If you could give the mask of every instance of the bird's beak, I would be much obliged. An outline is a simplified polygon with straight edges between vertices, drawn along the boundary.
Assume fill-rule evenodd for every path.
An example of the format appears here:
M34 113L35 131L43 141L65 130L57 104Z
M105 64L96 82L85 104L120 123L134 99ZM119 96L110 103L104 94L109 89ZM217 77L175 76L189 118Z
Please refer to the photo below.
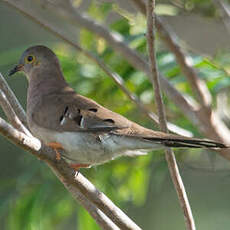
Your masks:
M10 71L8 75L9 76L13 75L13 74L22 70L23 66L23 64L19 64L17 65L11 70Z

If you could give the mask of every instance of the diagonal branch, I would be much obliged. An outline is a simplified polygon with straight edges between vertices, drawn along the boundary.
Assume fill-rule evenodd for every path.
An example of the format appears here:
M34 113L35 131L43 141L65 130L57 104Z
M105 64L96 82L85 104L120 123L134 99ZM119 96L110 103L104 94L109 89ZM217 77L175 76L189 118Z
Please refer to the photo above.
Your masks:
M147 11L147 40L149 55L149 59L151 72L151 76L153 84L155 95L155 100L157 104L157 107L160 120L160 127L163 132L168 132L167 127L165 114L161 92L160 87L159 76L156 62L155 45L155 35L154 31L155 25L155 16L154 12L155 6L155 0L148 0L146 7ZM166 158L171 176L175 189L176 189L180 204L183 211L185 220L186 222L187 230L194 230L196 229L192 213L190 206L182 179L180 175L175 156L172 150L169 148L165 150Z
M107 217L104 213L93 204L81 193L76 189L76 187L71 184L67 183L66 181L62 181L62 182L68 191L71 193L75 200L79 202L91 215L100 227L105 230L119 230L120 228L112 222L112 220Z
M9 103L5 95L1 89L0 91L0 105L4 111L4 112L8 118L9 121L15 128L29 136L31 136L30 132L26 129L15 113L13 109Z
M27 127L27 123L26 116L25 112L22 107L18 101L16 97L8 85L6 81L0 72L0 88L5 95L10 104L13 108L20 121Z

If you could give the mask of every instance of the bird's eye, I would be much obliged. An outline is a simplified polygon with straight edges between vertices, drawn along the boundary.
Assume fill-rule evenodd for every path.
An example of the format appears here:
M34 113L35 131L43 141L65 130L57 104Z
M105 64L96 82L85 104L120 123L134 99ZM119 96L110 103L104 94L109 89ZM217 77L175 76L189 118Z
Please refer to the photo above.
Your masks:
M27 56L25 60L27 62L25 63L30 63L34 62L35 58L33 55L28 55L30 56Z

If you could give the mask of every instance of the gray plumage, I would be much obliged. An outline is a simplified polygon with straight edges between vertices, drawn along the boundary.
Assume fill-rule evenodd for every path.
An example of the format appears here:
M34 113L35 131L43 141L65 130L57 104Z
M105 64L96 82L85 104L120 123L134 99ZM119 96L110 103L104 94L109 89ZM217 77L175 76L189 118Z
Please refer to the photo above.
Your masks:
M67 84L63 76L59 62L55 54L49 48L42 46L34 46L26 50L22 55L18 65L15 69L11 71L11 74L20 70L24 71L27 77L29 84L27 99L27 114L29 127L33 134L40 139L46 144L50 142L57 142L61 144L65 151L64 156L73 162L92 165L103 163L122 155L134 155L141 154L150 150L165 147L214 148L226 148L224 144L209 140L184 137L151 130L143 127L129 120L124 117L105 108L94 101L78 94L71 88Z

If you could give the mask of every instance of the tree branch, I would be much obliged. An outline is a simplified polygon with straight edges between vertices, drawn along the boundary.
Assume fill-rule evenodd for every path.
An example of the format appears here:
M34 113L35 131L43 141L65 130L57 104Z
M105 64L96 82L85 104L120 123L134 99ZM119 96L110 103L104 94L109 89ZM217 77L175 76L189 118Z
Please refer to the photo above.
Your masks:
M155 100L157 104L158 114L159 115L160 127L163 132L168 132L167 127L165 113L160 88L159 78L159 74L157 68L155 50L155 35L154 31L155 25L155 16L154 12L155 6L155 0L148 0L146 7L147 11L147 40L149 55L149 59L151 72L151 76L154 90L155 94ZM174 154L172 150L169 147L165 152L168 165L173 183L177 193L181 207L183 211L186 222L187 230L196 230L195 225L192 213L190 206L184 186L182 181Z
M6 81L0 72L0 89L2 90L6 97L9 102L9 103L14 109L15 113L18 117L20 121L24 124L25 127L27 127L27 123L26 116L25 112L22 107L18 101L16 97L6 82Z
M10 122L14 127L28 136L30 136L31 138L32 135L29 130L25 127L19 119L15 112L14 111L7 98L4 92L0 89L0 105L2 108L7 117ZM2 76L0 72L0 81L2 81L3 76ZM11 92L8 91L7 87L5 91L5 92L9 92L9 96ZM4 83L2 84L5 85Z
M170 28L166 26L166 23L163 24L160 18L158 16L156 20L157 24L157 29L159 33L161 38L169 49L175 56L177 62L181 68L182 72L187 79L193 91L197 96L198 101L201 105L202 106L209 111L212 100L211 94L210 93L207 87L205 82L199 78L197 74L195 69L192 67L191 63L191 59L185 51L181 49L181 48L176 40L177 40L177 38L175 34Z
M119 230L120 228L116 225L99 209L94 205L81 193L76 189L76 187L71 184L67 183L64 181L62 181L62 182L66 188L72 195L76 201L80 203L91 215L100 227L105 230Z

